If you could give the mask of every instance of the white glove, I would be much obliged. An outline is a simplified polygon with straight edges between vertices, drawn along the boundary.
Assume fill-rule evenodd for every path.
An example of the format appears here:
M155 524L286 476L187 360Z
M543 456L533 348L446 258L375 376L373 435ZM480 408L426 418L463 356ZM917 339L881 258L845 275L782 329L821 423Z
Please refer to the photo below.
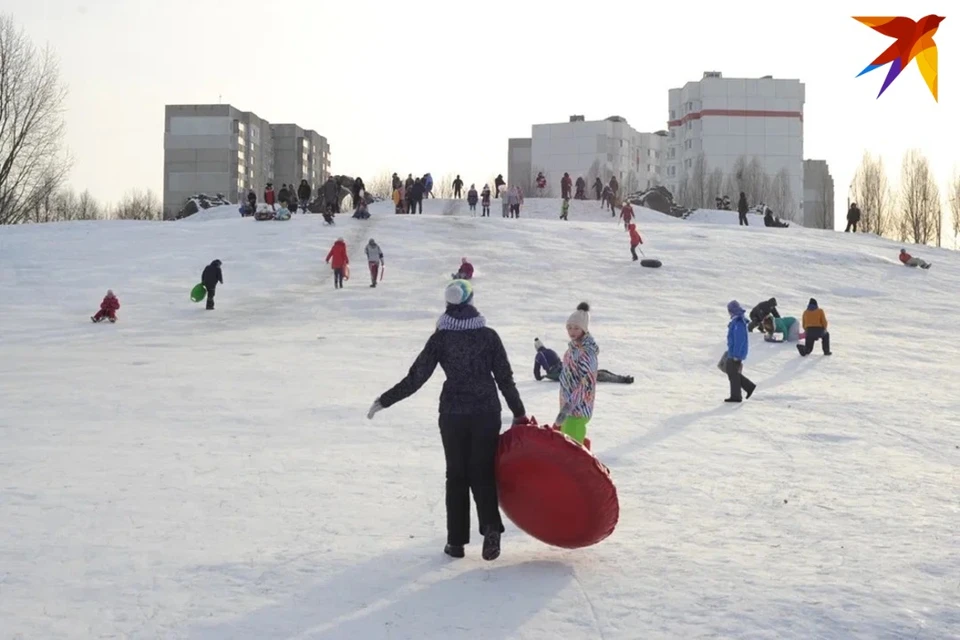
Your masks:
M381 411L385 408L381 404L379 399L374 401L367 414L367 418L372 420L374 416L377 412Z

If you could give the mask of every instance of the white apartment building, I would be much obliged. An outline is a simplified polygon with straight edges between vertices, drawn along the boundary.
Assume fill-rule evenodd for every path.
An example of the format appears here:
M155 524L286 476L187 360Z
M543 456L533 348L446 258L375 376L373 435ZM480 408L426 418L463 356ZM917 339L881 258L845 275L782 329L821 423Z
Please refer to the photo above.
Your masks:
M669 91L669 134L664 161L664 183L678 200L686 200L691 206L713 206L716 195L727 195L736 203L740 190L747 191L748 204L752 207L763 201L784 218L798 219L803 209L804 186L803 169L803 111L805 99L805 85L796 79L752 78L723 78L721 72L705 72L702 79ZM698 193L692 200L703 199L699 202L691 202L690 191Z
M662 179L661 164L667 132L642 133L635 130L620 116L612 116L604 120L588 121L582 116L571 116L569 122L533 125L531 138L516 138L508 141L508 181L532 189L537 173L542 171L547 179L549 196L559 197L561 177L567 172L575 183L578 177L583 177L589 188L598 176L605 184L615 175L624 193L660 184Z

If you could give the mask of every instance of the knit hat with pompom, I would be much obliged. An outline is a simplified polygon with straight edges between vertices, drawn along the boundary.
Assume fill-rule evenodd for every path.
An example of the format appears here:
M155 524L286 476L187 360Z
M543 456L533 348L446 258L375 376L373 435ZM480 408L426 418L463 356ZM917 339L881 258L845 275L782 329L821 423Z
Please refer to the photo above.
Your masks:
M589 304L585 302L581 302L577 307L577 310L568 318L567 325L569 327L574 327L580 329L585 333L589 333L590 313L590 308Z

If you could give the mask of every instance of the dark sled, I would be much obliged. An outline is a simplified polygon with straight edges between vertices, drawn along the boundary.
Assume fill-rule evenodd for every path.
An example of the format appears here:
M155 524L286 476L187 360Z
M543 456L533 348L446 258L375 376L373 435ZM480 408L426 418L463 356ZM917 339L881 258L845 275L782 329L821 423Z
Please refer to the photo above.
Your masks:
M652 259L642 259L639 264L644 267L654 268L658 268L662 266L662 262L660 260Z

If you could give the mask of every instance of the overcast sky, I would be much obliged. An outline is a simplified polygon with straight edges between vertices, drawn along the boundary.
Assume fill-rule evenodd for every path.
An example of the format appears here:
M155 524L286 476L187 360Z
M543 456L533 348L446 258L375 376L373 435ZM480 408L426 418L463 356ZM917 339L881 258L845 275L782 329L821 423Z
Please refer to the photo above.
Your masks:
M903 151L917 146L927 153L944 183L954 171L960 119L956 118L960 80L960 12L953 16L954 3L941 0L912 8L910 2L836 0L828 3L718 2L631 2L547 3L528 1L394 2L307 0L0 0L0 11L11 13L36 43L48 43L58 52L70 94L67 105L68 145L75 159L71 183L111 202L133 187L162 191L164 104L227 102L276 123L295 122L325 135L331 143L333 172L368 177L381 172L460 174L469 183L506 171L507 138L530 136L530 124L565 121L573 113L596 119L619 114L641 132L666 128L668 89L701 78L704 70L718 70L728 77L800 78L806 85L804 157L827 160L836 182L838 209L845 207L848 185L865 148L882 154L896 180ZM873 15L946 15L936 37L940 58L939 105L929 94L914 61L878 101L885 70L854 77L893 41L850 18L866 11Z

